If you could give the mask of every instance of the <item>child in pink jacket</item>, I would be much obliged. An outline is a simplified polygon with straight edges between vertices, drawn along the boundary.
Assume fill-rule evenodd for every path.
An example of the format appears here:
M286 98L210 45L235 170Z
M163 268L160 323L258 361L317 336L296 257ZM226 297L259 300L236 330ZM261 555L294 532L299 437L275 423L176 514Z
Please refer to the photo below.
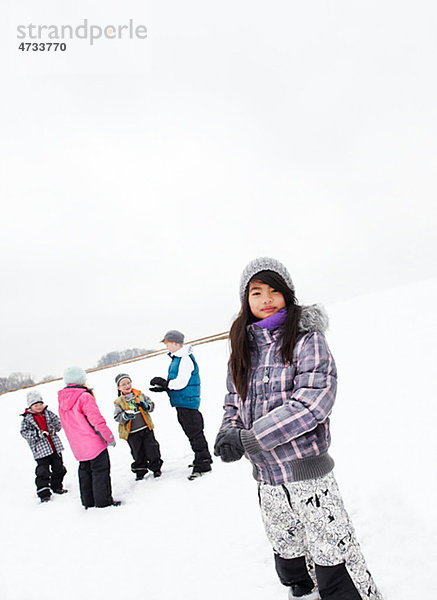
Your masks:
M113 500L111 487L109 454L106 447L116 445L114 437L100 412L91 389L85 386L86 378L86 373L82 368L73 366L66 369L64 373L64 380L67 386L58 392L59 408L59 415L61 423L75 458L79 461L79 481L81 500L85 508L94 507L119 506L121 502Z

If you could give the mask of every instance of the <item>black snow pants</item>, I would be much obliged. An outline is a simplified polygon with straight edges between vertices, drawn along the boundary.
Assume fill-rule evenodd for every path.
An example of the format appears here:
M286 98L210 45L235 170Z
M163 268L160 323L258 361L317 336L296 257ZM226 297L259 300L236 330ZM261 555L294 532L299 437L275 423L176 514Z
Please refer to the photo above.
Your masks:
M339 600L340 598L346 600L362 600L362 597L355 586L346 568L345 562L334 566L323 566L315 565L315 575L319 589L320 597L326 600ZM313 580L307 569L305 556L290 559L286 559L281 557L275 553L275 565L277 573L282 584L291 587L296 596L309 594L315 587Z
M36 459L37 465L35 471L35 482L37 490L37 494L39 498L46 498L51 496L51 490L58 490L62 489L62 485L63 479L67 471L63 463L62 457L61 453L54 452L48 456L42 458Z
M203 432L204 424L203 417L198 409L192 409L181 407L176 407L178 420L185 434L188 438L192 449L194 451L193 472L206 472L211 470L212 457L209 451L207 442Z
M127 440L130 447L132 456L134 461L131 465L131 470L138 475L145 475L149 469L154 473L160 471L163 462L160 453L160 447L154 435L154 431L147 428L130 434Z
M81 499L82 503L86 508L93 507L104 507L112 505L113 501L112 494L110 474L110 463L108 450L104 449L95 459L80 462L78 472Z

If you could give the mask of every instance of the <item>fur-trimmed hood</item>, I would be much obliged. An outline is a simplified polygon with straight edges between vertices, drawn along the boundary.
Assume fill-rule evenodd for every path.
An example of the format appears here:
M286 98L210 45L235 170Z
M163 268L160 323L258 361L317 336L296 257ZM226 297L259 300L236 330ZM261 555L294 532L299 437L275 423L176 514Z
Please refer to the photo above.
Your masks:
M298 337L311 333L316 332L324 334L328 328L329 319L325 310L321 305L315 305L303 306L300 307L301 312L298 327ZM273 328L262 326L262 320L247 326L248 335L250 340L257 340L257 343L268 344L280 339L282 332L281 325Z
M324 334L327 330L329 325L329 319L324 307L318 304L314 304L312 305L300 306L300 316L298 325L299 333L302 334L317 332ZM247 326L248 332L256 332L265 328L263 325L263 321L258 321ZM266 328L272 331L278 330L280 326L275 327L268 327L266 323Z
M301 306L301 314L299 324L299 331L303 333L308 333L316 331L325 334L329 326L329 318L323 306L316 304L306 306Z

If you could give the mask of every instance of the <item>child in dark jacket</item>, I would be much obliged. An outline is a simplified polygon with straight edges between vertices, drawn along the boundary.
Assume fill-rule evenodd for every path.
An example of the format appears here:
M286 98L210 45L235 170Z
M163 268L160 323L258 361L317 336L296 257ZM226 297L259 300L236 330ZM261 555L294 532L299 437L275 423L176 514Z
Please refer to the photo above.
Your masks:
M115 407L114 418L119 424L119 432L120 438L126 440L129 444L134 461L131 465L131 470L136 476L136 480L142 480L150 469L156 479L162 475L161 468L163 463L160 453L160 448L153 431L154 427L152 419L149 413L154 410L154 403L139 390L133 388L131 377L124 373L116 376L115 380L118 390L118 398L114 401Z
M27 394L28 408L24 411L20 432L23 437L27 440L37 464L35 472L36 476L35 481L38 496L43 503L50 500L52 492L62 494L68 492L63 487L63 480L67 471L63 463L62 456L63 446L57 434L61 429L61 425L59 417L47 408L40 393L36 391L32 391Z
M289 600L383 600L368 569L355 535L354 529L344 506L333 472L334 463L329 453L330 439L330 416L336 396L337 375L336 366L324 335L327 325L327 316L319 306L298 306L292 280L287 268L275 259L263 257L250 262L243 272L240 283L241 309L230 330L231 347L223 421L213 451L225 462L237 461L244 455L250 460L258 486L259 503L266 532L274 551L275 565L280 581L289 588Z
M176 330L171 330L166 333L162 342L167 346L171 360L167 379L156 377L151 380L151 391L168 393L171 405L176 408L178 420L185 434L189 440L191 447L194 452L194 458L192 466L192 473L188 476L188 480L193 480L207 472L211 471L212 460L204 433L204 423L202 414L199 410L200 400L200 385L199 368L190 347L184 347L184 335Z

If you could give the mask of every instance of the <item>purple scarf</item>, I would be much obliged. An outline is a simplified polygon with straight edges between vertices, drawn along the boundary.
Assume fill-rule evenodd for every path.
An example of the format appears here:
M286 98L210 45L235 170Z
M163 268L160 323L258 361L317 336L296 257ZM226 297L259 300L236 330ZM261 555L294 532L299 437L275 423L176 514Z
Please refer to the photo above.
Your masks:
M284 307L277 312L259 321L254 323L256 325L263 328L272 329L278 328L284 324L287 314L287 309Z

